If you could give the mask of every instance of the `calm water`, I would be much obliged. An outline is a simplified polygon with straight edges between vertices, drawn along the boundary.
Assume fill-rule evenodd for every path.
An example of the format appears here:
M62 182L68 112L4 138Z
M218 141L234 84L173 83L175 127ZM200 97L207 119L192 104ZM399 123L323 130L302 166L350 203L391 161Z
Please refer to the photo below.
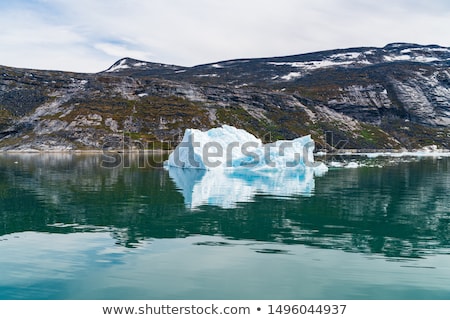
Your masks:
M450 159L426 159L396 163L384 160L383 166L331 170L322 177L303 175L247 176L240 174L217 174L157 168L139 168L132 160L129 168L101 169L101 155L0 155L0 298L5 299L450 299Z

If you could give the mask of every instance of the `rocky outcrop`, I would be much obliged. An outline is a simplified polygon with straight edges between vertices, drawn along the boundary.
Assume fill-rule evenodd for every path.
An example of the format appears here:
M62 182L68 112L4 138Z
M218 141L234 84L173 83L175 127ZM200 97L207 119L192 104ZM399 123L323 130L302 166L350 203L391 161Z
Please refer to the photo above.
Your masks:
M121 59L106 71L95 74L84 74L0 67L0 150L56 150L146 148L173 148L186 128L208 129L223 124L244 128L265 140L290 139L310 133L320 148L331 149L340 147L366 149L416 148L434 144L441 148L450 149L450 48L398 43L381 48L356 48L321 52L285 57L227 61L188 68L140 61L128 58Z

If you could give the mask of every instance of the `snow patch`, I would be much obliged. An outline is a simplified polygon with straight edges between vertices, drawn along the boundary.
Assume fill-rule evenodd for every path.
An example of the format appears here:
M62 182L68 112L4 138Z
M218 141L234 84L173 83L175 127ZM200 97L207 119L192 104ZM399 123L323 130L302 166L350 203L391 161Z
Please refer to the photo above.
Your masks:
M450 49L448 48L430 48L430 51L441 52L443 52L450 53Z
M212 78L217 77L221 77L217 74L216 73L212 74L201 74L195 76L197 77L201 77L199 78L206 77L214 77Z
M302 77L302 73L298 72L292 72L286 75L281 77L281 79L288 81Z
M348 53L344 53L334 54L329 57L332 59L339 59L344 60L353 59L353 60L358 58L359 56L360 58L361 53L357 52L346 52Z
M120 61L118 65L114 66L113 66L106 71L107 72L118 72L118 71L130 68L129 64L128 66L127 63L127 59L124 59Z
M412 56L403 54L404 55L387 55L383 57L385 61L389 62L398 61L406 61L411 60L411 57Z
M306 72L318 69L325 68L344 66L348 66L353 64L366 65L372 64L367 59L359 60L358 59L362 54L354 52L353 53L343 54L339 54L331 55L328 59L317 61L295 62L268 62L269 65L280 66L288 66L294 68L299 69L304 72L296 71L291 72L287 75L281 76L281 79L289 81L300 77ZM274 78L271 79L274 80Z
M415 56L413 60L419 62L426 63L438 61L441 59L435 57L421 56L417 56L416 58Z
M402 55L386 55L383 57L384 61L388 62L403 61L409 61L425 63L440 61L441 59L437 57L421 54L414 53L413 54L412 49L406 49L401 51ZM405 53L409 53L410 54L405 54Z
M132 65L135 67L142 67L147 66L147 63L143 62L139 62Z
M336 66L347 65L354 63L354 61L337 61L325 60L321 60L319 61L295 62L269 62L268 64L279 66L290 66L294 68L298 68L306 70L312 70L316 69Z

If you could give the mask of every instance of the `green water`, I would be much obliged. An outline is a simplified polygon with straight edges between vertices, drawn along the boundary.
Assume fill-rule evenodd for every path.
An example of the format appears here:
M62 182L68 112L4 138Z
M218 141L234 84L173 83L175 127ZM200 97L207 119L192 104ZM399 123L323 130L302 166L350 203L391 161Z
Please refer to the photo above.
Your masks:
M296 177L276 182L258 177L231 177L220 180L194 173L186 175L151 167L139 168L132 160L129 168L101 168L101 155L5 155L0 155L0 299L450 299L450 158L416 160L408 162L386 160L382 167L331 170L323 176L299 182L295 190ZM281 184L294 191L282 193L279 189Z

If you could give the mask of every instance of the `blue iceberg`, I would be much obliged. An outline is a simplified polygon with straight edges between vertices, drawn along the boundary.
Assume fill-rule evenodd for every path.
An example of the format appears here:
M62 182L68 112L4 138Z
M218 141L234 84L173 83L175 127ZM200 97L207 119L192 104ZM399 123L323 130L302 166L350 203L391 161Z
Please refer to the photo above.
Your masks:
M242 129L224 125L220 128L215 128L204 132L194 129L187 129L182 141L171 155L165 165L170 177L175 183L179 191L183 194L186 206L191 209L195 209L203 205L212 205L224 208L234 208L240 203L253 201L255 195L265 195L273 197L312 196L314 189L314 177L325 173L328 169L324 164L315 162L313 158L314 143L310 136L306 136L292 140L282 140L268 144L263 144L260 139Z
M165 167L172 167L211 170L224 169L242 169L255 171L274 170L304 170L309 168L319 174L326 172L328 168L323 164L314 162L313 155L314 143L309 135L292 140L280 140L273 143L265 144L259 139L245 130L226 125L219 128L214 128L207 131L201 131L197 129L187 129L181 142L170 156Z

